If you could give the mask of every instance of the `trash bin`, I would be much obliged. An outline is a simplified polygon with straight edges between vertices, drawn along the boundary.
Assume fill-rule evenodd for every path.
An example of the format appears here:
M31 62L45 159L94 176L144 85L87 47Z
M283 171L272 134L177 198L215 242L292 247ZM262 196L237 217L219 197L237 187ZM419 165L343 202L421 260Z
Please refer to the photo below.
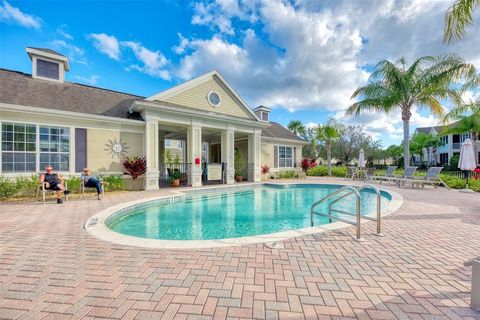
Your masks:
M464 263L465 266L472 266L472 274L471 295L471 307L476 310L480 311L480 257L477 257L477 258L469 260Z

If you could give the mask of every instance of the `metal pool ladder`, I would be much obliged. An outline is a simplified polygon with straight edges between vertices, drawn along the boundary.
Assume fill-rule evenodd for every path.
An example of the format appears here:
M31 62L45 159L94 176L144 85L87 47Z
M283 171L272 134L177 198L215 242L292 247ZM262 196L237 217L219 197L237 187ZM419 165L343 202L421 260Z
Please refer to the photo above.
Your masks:
M365 185L358 188L351 186L345 186L329 194L312 204L311 209L311 226L314 227L314 215L328 217L330 223L334 220L342 221L349 224L356 225L356 241L363 241L361 237L361 218L374 221L377 221L377 236L384 236L381 232L381 195L380 191L376 186L370 185ZM375 191L377 197L376 206L376 217L361 216L360 211L361 198L360 191L365 189L371 189ZM355 195L356 206L355 213L347 211L332 208L332 205L351 194ZM328 209L328 213L314 211L319 204L333 198L335 199L329 203ZM348 215L355 216L356 220L355 222L350 220L341 218L337 216L332 215L332 212L335 212ZM343 190L348 192L342 194Z

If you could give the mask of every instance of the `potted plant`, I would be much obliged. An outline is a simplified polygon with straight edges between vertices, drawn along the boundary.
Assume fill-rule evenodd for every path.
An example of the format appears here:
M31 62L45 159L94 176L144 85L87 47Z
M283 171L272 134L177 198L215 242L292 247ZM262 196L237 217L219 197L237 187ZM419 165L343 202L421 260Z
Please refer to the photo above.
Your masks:
M270 173L270 168L269 166L265 164L265 166L264 164L261 168L261 173L264 180L267 174L268 176L269 171Z
M243 175L245 163L243 157L241 153L238 149L235 149L234 159L235 179L238 182L242 182L243 180Z
M182 175L179 169L173 169L170 173L168 178L168 182L173 186L171 187L179 187L180 183L180 179Z
M146 173L147 169L147 165L146 158L144 157L127 157L123 159L122 164L127 174L131 176L135 184L135 182L137 178Z

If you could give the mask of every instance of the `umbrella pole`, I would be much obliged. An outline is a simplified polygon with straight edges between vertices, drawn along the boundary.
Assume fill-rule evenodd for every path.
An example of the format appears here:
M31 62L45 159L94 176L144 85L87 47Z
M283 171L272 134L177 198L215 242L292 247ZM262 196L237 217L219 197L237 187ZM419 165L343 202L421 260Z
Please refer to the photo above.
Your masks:
M468 189L468 172L467 170L463 170L463 174L465 175L466 185L465 184L465 189Z

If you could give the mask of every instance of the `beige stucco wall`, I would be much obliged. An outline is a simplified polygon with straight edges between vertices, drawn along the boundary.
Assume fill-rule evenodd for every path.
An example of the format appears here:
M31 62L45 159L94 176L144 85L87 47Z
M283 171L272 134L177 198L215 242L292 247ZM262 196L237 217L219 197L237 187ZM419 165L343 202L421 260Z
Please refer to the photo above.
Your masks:
M280 145L291 146L295 148L295 163L299 169L299 164L302 158L302 145L290 144L286 142L280 142L262 141L261 146L261 166L265 165L265 164L269 166L272 172L280 170L289 170L289 168L275 168L274 159L275 159L274 150L274 145Z
M100 172L124 172L123 168L121 164L121 158L118 157L109 153L107 145L110 143L109 140L114 141L114 140L124 142L128 148L126 156L130 157L135 156L143 156L144 152L143 148L144 142L143 134L108 130L87 129L87 164L93 171Z
M213 78L176 95L175 95L164 100L171 103L172 103L206 111L213 112L250 119L253 117L242 108L236 98L225 89L217 79L214 76ZM221 96L221 104L216 107L211 106L207 100L207 96L210 91L216 91Z

